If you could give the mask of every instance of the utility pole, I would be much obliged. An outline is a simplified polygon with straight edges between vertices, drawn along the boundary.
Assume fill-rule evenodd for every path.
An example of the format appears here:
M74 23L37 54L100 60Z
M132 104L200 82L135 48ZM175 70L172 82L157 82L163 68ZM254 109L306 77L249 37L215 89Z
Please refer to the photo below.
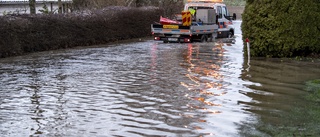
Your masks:
M34 0L29 0L30 14L36 14L36 1Z

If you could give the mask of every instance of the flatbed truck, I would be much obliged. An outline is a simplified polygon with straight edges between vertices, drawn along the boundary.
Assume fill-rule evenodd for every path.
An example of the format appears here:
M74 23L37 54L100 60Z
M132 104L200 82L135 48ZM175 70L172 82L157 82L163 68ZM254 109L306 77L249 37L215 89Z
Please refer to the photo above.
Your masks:
M192 10L195 12L192 16L192 22L189 26L185 26L180 23L167 24L163 24L159 23L151 24L151 30L154 37L154 40L158 41L162 41L166 43L169 42L188 42L186 43L197 41L203 42L208 41L213 41L217 38L229 38L233 37L234 33L234 28L231 21L236 19L236 15L230 16L225 4L223 4L223 0L188 0L184 7L184 11L188 11ZM182 21L179 19L176 21Z

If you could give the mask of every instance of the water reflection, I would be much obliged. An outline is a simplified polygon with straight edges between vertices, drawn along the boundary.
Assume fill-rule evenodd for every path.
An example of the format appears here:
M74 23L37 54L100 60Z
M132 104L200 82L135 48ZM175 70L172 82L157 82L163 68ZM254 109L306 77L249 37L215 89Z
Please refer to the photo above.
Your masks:
M217 82L213 82L212 80L207 80L209 79L213 79L217 81L221 81L224 77L219 73L223 60L223 53L222 44L218 44L215 46L202 45L200 49L200 45L195 45L189 44L188 47L188 51L185 55L184 53L184 58L187 63L188 64L181 64L182 66L186 66L187 69L189 73L186 75L189 79L193 81L193 83L188 84L184 83L180 83L183 85L189 89L189 90L193 90L197 89L201 91L199 92L210 94L215 94L206 92L206 89L215 88L221 88L222 84ZM204 76L206 77L206 79L200 78ZM213 44L215 43L210 43Z
M240 124L248 115L241 109L242 105L238 105L238 101L248 101L249 99L238 92L242 87L242 91L248 88L243 88L245 82L237 79L237 77L240 77L242 67L242 63L232 58L238 58L242 59L243 57L241 50L238 51L234 50L242 47L236 47L235 44L218 42L217 43L193 44L188 44L188 48L183 55L185 62L180 64L180 65L188 70L186 77L192 81L188 83L181 82L181 85L185 86L191 93L184 95L191 100L197 101L188 103L187 107L197 109L205 118L199 119L197 123L193 123L194 130L197 130L207 136L239 136L236 123ZM203 124L199 124L200 120Z
M38 84L37 86L38 81L36 80L37 78L37 73L34 69L32 74L31 79L33 79L31 84L29 88L34 90L31 97L30 98L32 106L31 106L29 111L35 115L31 116L31 119L35 121L36 124L37 122L37 127L34 127L30 129L33 134L36 135L40 135L44 132L41 131L42 124L41 122L43 118L42 119L43 115L42 113L45 111L41 108L40 102L41 100L40 94L39 96L40 88Z

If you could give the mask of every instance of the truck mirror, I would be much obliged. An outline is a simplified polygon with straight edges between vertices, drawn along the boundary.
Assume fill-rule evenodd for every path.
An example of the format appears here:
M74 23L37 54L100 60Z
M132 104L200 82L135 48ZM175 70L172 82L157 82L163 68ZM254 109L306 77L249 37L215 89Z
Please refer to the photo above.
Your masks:
M235 20L236 20L236 13L233 13L232 19Z
M216 24L219 24L218 17L219 19L219 15L216 15Z

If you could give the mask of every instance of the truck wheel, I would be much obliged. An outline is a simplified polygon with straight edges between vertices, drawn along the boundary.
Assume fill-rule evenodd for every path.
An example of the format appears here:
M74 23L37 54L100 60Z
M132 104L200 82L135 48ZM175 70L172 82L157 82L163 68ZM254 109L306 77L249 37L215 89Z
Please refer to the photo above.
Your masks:
M215 41L215 37L216 38L214 34L211 34L209 39L207 40L210 42L211 42Z
M201 38L201 40L199 41L203 42L207 42L208 38L208 36L206 35L202 35Z
M227 38L232 38L233 36L233 34L231 30L228 34Z

